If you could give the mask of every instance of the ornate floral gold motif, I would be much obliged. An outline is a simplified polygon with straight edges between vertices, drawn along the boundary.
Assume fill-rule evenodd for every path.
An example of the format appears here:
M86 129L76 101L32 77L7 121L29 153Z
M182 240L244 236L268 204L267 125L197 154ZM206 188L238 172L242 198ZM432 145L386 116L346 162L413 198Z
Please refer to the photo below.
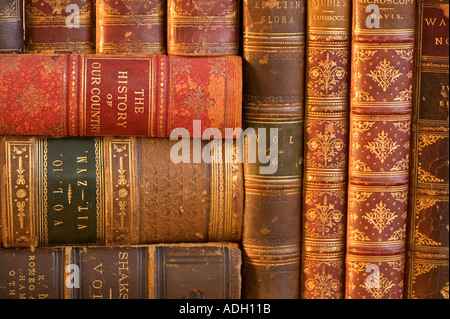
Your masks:
M420 275L425 274L431 271L432 269L437 268L437 265L429 264L419 264L415 263L417 264L413 264L413 276L416 277Z
M416 208L417 212L419 212L423 210L434 206L439 200L434 198L420 198L416 200Z
M404 191L399 191L397 192L392 192L391 195L394 199L403 203L406 203L408 200L408 192Z
M388 241L393 241L402 240L406 238L406 225L403 226L403 227L393 232L393 233L388 239Z
M199 85L196 91L191 91L189 96L186 100L182 102L187 105L188 105L192 112L196 114L197 119L200 118L201 113L206 110L211 106L214 105L214 101L210 99L207 93L208 92L203 92L202 87L200 86Z
M412 62L414 55L414 50L408 49L404 49L402 50L395 50L396 53L403 59L407 61Z
M396 81L402 74L399 70L396 70L394 66L392 66L390 62L385 58L375 69L370 71L367 75L380 85L385 93L390 86L390 85Z
M412 85L411 84L409 88L399 92L399 93L394 100L395 101L411 101L413 97L412 89Z
M442 179L440 179L430 173L425 171L425 170L420 167L420 163L418 169L418 181L421 183L441 183L445 181Z
M16 1L12 1L11 3L4 7L5 8L1 11L0 12L0 17L13 17L17 15L18 11L16 5Z
M308 279L305 283L306 289L310 291L312 297L319 299L323 299L332 298L335 294L335 293L341 289L341 285L340 281L334 278L333 275L325 272L325 268L323 268L321 274L318 273L314 274L312 279Z
M362 191L351 191L350 194L350 204L354 206L354 202L356 202L360 203L365 201L374 193Z
M339 66L334 60L330 60L329 53L327 53L326 61L319 61L317 66L312 67L309 72L311 78L317 81L320 86L321 90L324 90L327 95L331 89L332 90L334 86L339 83L338 79L339 80L343 79L346 73L345 69Z
M376 122L367 122L369 121L359 122L359 121L353 123L353 130L357 132L362 133L363 133L369 130L375 123Z
M377 50L356 50L355 52L356 58L355 56L355 61L356 63L360 62L364 62L370 60L377 52Z
M307 219L313 222L317 226L317 230L321 233L322 238L325 238L335 224L339 222L343 217L343 213L335 208L334 204L328 202L327 195L324 198L323 204L317 203L314 208L312 208L307 211L306 214Z
M377 138L374 139L373 142L370 142L365 146L380 159L381 163L385 163L384 162L400 145L397 144L397 142L390 138L387 133L383 130L382 131L382 132L378 134Z
M367 212L363 218L369 221L379 232L381 234L384 230L393 220L397 218L397 216L395 212L390 211L386 204L384 204L382 200L380 203L376 205L376 208L372 209L371 212Z
M325 135L321 132L317 134L317 137L311 138L307 143L308 147L323 161L323 166L326 167L330 164L329 163L337 153L337 151L341 151L345 145L344 141L338 138L336 138L336 134L332 132L325 132Z
M423 234L418 231L416 231L415 238L415 243L416 245L433 246L441 246L441 243L437 242L433 240L427 236Z
M120 157L119 162L119 168L118 170L119 174L118 185L127 185L128 183L127 179L126 178L126 174L125 176L126 169L124 168L123 157Z
M370 167L364 162L360 160L355 160L357 161L352 161L353 170L356 171L368 172L372 171Z
M22 96L18 99L16 101L20 103L25 111L31 115L29 116L32 116L46 103L47 99L41 94L40 89L36 89L32 83L28 88L24 88Z
M437 142L438 140L446 138L444 136L440 135L420 135L419 137L418 148L419 154L420 154L423 148L429 145L431 145Z
M358 230L350 230L349 233L349 240L356 241L371 241L369 237L363 232Z
M404 121L400 122L395 122L393 123L394 127L395 127L400 131L404 133L406 133L410 132L411 126L411 122L409 121Z
M386 294L388 294L392 287L396 286L395 285L392 281L388 280L381 272L378 277L375 273L375 277L376 275L375 282L378 284L373 287L369 286L369 283L365 281L364 284L360 285L361 287L365 288L366 291L371 294L374 299L383 299Z
M391 171L408 171L409 167L409 155L406 156L406 157L396 162L391 169Z
M360 90L356 90L354 95L355 97L353 98L357 101L366 102L373 102L376 100L370 94L366 92L362 89L358 89Z

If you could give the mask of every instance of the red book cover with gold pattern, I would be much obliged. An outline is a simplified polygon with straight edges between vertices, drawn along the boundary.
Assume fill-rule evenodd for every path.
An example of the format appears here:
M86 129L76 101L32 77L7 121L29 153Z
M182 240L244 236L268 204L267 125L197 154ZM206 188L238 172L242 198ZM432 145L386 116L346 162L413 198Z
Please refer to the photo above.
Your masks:
M353 2L353 30L350 109L349 144L349 173L346 274L346 298L355 299L397 299L403 297L404 287L406 235L411 128L412 96L414 68L415 5L414 1L384 2L377 4L359 0Z
M192 137L200 137L205 128L218 128L223 135L226 128L240 128L242 114L242 69L240 56L218 57L198 57L188 58L172 56L140 55L39 55L26 54L22 55L1 55L0 60L0 135L88 136L134 136L169 137L173 128L186 128ZM201 120L201 129L194 129L194 120Z

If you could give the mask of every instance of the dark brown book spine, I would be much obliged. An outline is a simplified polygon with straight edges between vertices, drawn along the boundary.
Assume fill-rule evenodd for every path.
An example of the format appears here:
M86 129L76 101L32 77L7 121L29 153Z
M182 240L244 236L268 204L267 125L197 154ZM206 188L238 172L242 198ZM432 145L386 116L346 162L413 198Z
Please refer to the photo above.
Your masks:
M241 295L241 252L236 244L222 243L208 243L204 244L167 244L161 245L102 247L37 248L33 250L24 248L0 249L0 299L23 299L27 298L52 299L239 299Z
M23 0L0 0L0 53L23 53L24 45L23 6Z
M395 299L403 297L404 287L406 235L411 121L413 90L414 62L414 23L415 3L410 1L389 2L369 5L366 1L359 0L353 2L353 23L350 116L349 129L349 173L346 272L346 297L352 299Z
M66 54L84 54L95 53L95 21L94 0L61 0L57 1L41 0L25 0L25 53Z
M345 259L347 183L348 125L350 67L351 5L350 1L339 1L332 5L319 1L309 2L307 4L307 41L305 123L304 188L303 198L302 265L301 297L305 299L338 299L344 297L345 277Z
M239 48L239 20L241 0L226 0L206 1L184 0L168 0L167 31L167 46L168 54L173 55L198 56L212 56L237 55Z
M449 41L449 1L433 1L423 0L417 2L417 14L416 18L417 30L415 93L415 102L413 112L413 125L411 147L411 173L409 207L409 231L406 298L411 299L449 299Z
M96 53L101 54L165 54L166 50L166 1L160 0L117 1L111 0L96 0Z
M2 181L1 198L3 245L8 247L89 244L102 244L118 245L182 242L239 242L242 236L243 194L243 170L233 140L216 139L211 142L187 139L177 141L161 138L45 138L5 137L2 141ZM194 154L204 155L197 159Z
M249 157L244 160L245 200L244 224L242 244L244 257L243 272L244 276L243 291L245 298L300 298L300 265L301 209L304 84L305 22L305 1L270 2L257 0L244 0L243 13L244 98L243 105L244 126L246 130L254 130L255 136L247 135L245 155ZM261 154L272 155L266 160L262 158ZM250 158L255 155L256 161Z

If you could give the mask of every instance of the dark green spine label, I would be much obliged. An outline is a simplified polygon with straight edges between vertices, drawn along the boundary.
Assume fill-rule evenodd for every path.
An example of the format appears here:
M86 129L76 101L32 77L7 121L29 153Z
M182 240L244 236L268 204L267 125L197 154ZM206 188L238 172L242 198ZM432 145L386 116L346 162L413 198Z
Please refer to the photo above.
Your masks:
M103 150L101 140L94 138L54 138L43 140L41 149L43 170L41 174L42 181L41 186L42 190L41 207L42 212L41 221L41 239L46 245L104 243L103 223L104 219L103 178Z

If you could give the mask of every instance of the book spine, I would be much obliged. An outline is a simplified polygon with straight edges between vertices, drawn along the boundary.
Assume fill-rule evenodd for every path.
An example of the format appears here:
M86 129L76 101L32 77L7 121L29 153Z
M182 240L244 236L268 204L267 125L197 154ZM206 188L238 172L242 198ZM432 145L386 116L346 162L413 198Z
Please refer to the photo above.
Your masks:
M149 264L148 279L150 283L149 299L241 299L241 266L242 262L241 252L236 244L209 244L156 245L149 247ZM180 278L183 278L183 285L180 284Z
M305 139L303 204L302 263L301 297L305 299L339 299L344 297L345 278L345 261L347 181L348 132L349 90L350 72L351 4L347 1L340 1L332 5L318 1L317 3L307 2L307 47L306 68Z
M30 249L24 248L16 249L13 248L9 249L0 249L0 299L63 299L65 295L64 283L66 259L66 250L57 248L48 248Z
M239 299L241 295L241 253L237 244L221 243L207 243L203 244L170 244L121 246L113 247L83 246L59 248L40 248L28 249L24 248L0 249L0 298L6 299L153 299Z
M406 298L411 299L449 299L449 293L449 107L449 14L449 1L427 1L423 0L417 2L416 21L417 27L415 92L411 147L411 175L409 205L409 231Z
M378 4L368 4L364 1L353 2L351 87L349 138L349 168L346 279L346 298L355 299L402 298L404 290L406 232L411 132L411 123L414 64L415 3L409 1Z
M23 53L24 47L24 38L23 15L23 0L2 0L0 3L0 54Z
M197 140L185 139L178 141L156 138L69 138L5 137L2 141L2 149L5 155L2 165L2 231L3 247L14 247L93 244L119 245L182 242L239 242L242 236L243 196L243 173L233 140L223 143L221 138L210 142Z
M174 56L145 55L51 55L26 54L22 55L0 55L0 64L2 70L0 77L0 135L53 136L134 136L169 137L174 129L180 128L191 137L201 137L207 128L216 128L224 137L227 128L233 129L240 128L242 124L242 62L240 56L214 57L196 57L190 58Z
M96 53L101 54L154 54L163 55L166 51L166 1L159 0L141 1L132 1L96 0Z
M243 110L246 144L244 165L245 203L243 238L243 288L244 298L298 299L300 295L300 262L302 162L304 95L305 15L305 1L270 2L255 0L245 0L243 7L243 32L244 88Z
M240 0L205 1L201 2L190 0L185 1L177 0L168 0L167 45L168 54L173 55L198 56L212 56L237 55L239 47L239 24Z
M94 16L95 16L93 0L65 0L61 1L31 0L25 0L25 53L48 54L84 54L95 53L95 38L93 38L95 25Z

